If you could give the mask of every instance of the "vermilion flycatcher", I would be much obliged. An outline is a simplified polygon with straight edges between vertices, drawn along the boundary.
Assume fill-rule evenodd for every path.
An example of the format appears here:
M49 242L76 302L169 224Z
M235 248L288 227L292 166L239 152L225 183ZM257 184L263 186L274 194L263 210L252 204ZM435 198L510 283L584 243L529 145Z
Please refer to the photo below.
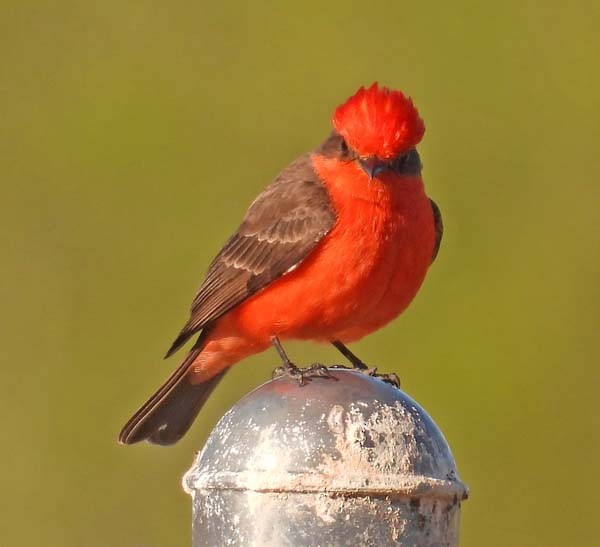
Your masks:
M419 156L415 148L424 134L425 127L411 100L401 93L374 84L368 89L362 88L334 111L332 132L319 147L290 164L253 202L240 226L213 261L191 307L191 317L167 353L168 357L196 333L201 333L181 365L127 423L118 438L125 445L144 440L160 444L172 444L182 437L215 387L231 365L274 344L283 359L282 372L300 379L328 373L322 365L299 370L288 360L279 341L285 339L299 339L333 343L358 370L371 371L344 346L382 327L401 313L415 296L438 250L443 233L439 208L425 195Z

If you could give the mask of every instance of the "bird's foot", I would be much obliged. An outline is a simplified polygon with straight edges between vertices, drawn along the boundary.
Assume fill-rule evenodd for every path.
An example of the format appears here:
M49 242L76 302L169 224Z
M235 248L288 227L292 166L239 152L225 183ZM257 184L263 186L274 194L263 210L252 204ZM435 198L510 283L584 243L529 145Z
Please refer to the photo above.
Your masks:
M391 372L393 373L378 374L376 368L372 368L374 369L369 369L368 374L381 380L384 382L392 385L399 389L401 386L401 382L399 376L395 373Z
M292 363L286 363L282 366L278 367L273 371L272 376L273 379L283 377L287 377L297 381L300 387L305 385L314 378L322 378L335 379L324 365L316 363L308 367L304 368L298 367Z
M330 368L339 368L348 370L352 370L366 375L380 379L384 382L392 385L399 388L401 384L399 376L395 373L381 374L377 373L377 367L369 367L361 362L362 366L352 366L350 367L342 365L334 365Z

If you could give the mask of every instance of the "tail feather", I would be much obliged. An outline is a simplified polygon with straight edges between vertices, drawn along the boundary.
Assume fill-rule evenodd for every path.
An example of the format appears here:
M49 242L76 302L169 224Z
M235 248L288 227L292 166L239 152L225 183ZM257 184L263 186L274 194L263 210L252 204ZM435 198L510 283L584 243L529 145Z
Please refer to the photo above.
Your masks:
M201 335L197 342L181 364L159 389L130 419L125 425L119 435L119 442L123 444L132 444L145 440L155 444L164 445L174 444L186 433L193 421L213 390L227 371L227 368L208 381L198 384L192 384L189 380L187 373L190 366L203 349L205 336Z

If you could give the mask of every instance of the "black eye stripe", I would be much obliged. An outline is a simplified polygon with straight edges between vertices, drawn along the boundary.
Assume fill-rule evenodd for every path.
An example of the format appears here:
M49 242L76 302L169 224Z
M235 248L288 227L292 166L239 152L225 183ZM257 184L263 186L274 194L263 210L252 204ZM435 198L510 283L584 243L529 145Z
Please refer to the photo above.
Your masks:
M391 166L392 170L399 174L411 176L415 176L420 174L422 167L418 152L414 148L405 154L394 159Z

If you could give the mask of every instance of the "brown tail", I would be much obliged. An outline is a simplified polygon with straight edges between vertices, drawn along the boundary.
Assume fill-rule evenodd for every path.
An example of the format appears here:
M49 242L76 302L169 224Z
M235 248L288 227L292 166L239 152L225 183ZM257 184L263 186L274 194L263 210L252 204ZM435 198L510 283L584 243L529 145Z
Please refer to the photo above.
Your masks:
M225 374L227 369L202 384L193 384L189 382L187 373L190 366L203 349L205 337L201 335L185 359L177 369L158 390L126 423L119 435L119 442L123 444L132 444L145 440L155 444L164 445L174 444L186 433L193 421L213 390Z

